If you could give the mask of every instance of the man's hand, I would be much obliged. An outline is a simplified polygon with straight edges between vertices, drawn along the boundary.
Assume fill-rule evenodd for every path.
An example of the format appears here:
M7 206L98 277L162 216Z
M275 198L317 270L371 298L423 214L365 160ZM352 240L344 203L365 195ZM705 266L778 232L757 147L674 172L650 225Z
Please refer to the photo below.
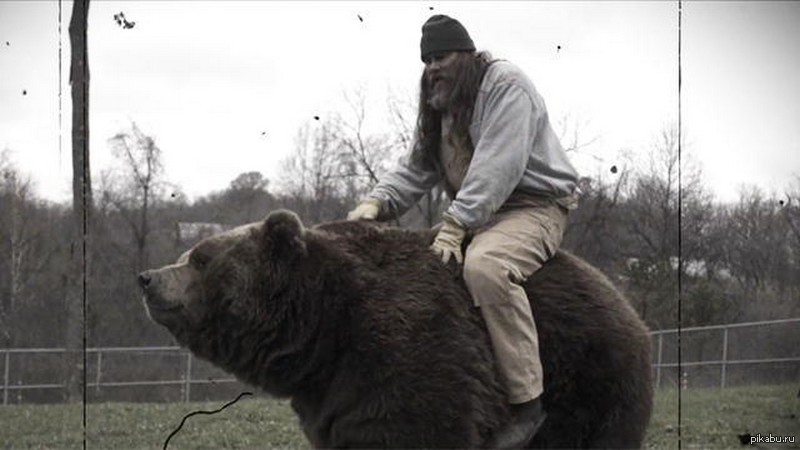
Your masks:
M373 220L377 218L381 204L379 200L373 198L369 198L364 200L353 210L348 213L347 220L360 220L362 219Z
M458 264L462 264L463 260L463 256L461 250L461 246L466 234L466 230L457 219L447 214L443 215L443 224L434 241L430 248L439 256L444 264L448 263L453 256Z

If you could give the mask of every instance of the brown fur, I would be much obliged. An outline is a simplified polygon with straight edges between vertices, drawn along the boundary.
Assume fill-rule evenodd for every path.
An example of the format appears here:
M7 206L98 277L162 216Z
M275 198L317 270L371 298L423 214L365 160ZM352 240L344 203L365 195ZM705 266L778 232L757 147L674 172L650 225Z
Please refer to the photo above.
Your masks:
M282 210L269 216L263 225L255 225L201 242L188 255L187 261L140 275L150 316L170 330L182 344L245 381L275 395L290 397L306 436L314 447L433 447L462 448L479 447L508 415L503 387L498 378L483 325L460 278L427 250L430 234L376 227L366 222L337 222L304 230L294 214ZM544 405L549 417L532 445L546 447L641 447L651 408L651 392L648 331L625 300L599 272L575 257L562 251L530 280L528 288L539 330L545 377Z

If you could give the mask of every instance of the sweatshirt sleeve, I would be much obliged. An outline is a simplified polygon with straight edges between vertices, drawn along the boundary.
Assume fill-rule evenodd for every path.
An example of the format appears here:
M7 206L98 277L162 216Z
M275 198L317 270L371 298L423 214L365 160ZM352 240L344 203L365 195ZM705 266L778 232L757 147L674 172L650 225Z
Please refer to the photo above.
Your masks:
M485 224L489 219L505 202L521 180L532 152L543 108L534 101L522 87L506 81L494 85L488 93L485 107L477 131L477 142L474 142L474 151L470 165L461 187L447 212L453 216L468 228L473 230Z
M399 217L417 202L421 196L434 187L441 179L440 174L432 164L421 161L420 158L413 158L412 153L393 171L384 176L368 196L380 200L382 205L380 215L384 217Z

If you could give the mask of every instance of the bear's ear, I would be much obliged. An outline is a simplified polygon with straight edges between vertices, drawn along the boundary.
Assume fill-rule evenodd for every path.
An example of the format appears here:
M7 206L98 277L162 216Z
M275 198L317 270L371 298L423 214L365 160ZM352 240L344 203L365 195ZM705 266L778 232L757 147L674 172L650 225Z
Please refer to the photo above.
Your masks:
M294 212L286 210L277 210L268 215L264 223L263 230L264 248L273 255L284 258L288 257L307 256L307 251L305 240L305 230L303 225L299 218Z

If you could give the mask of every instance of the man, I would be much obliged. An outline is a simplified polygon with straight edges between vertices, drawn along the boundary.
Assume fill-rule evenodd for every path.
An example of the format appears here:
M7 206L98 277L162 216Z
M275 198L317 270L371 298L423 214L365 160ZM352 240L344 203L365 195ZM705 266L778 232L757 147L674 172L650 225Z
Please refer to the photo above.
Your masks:
M360 205L348 215L348 219L387 219L401 215L438 182L443 182L452 202L443 216L443 224L431 248L447 263L451 258L463 266L463 275L467 286L486 323L501 375L506 383L512 414L511 422L496 433L488 445L499 448L523 447L532 437L545 418L540 399L543 389L537 334L528 299L521 284L553 256L561 242L569 210L577 206L577 175L552 129L544 102L529 79L515 66L505 61L492 59L488 53L478 52L465 28L456 20L444 15L434 15L422 26L421 57L425 65L420 84L419 114L414 144L407 161L383 179ZM468 232L473 238L462 259L461 246Z

